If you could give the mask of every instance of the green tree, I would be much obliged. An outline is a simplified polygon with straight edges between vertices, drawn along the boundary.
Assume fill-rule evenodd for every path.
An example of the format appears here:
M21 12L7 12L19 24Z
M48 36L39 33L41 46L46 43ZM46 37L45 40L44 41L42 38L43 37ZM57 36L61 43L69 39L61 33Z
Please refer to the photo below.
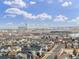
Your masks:
M65 42L65 48L67 48L67 42Z
M75 48L73 51L73 55L76 56L77 54L77 52Z
M72 42L71 48L74 48L74 46Z

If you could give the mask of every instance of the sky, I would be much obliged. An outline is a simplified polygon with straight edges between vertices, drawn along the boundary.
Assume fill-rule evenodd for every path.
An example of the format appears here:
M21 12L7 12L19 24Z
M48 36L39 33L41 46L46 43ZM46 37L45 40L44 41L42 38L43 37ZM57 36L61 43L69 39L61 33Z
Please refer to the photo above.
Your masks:
M28 26L29 27L52 27L67 26L78 26L79 24L79 0L0 0L0 27L2 27L6 28L11 27L24 26L26 23Z

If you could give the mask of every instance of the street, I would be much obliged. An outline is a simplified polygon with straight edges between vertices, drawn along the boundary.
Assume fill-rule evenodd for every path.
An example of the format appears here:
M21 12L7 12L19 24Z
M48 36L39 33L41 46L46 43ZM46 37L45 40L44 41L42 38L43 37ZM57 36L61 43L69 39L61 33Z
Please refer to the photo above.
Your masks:
M54 56L59 54L60 49L64 47L62 44L59 44L52 52L50 56L47 57L47 59L54 59Z

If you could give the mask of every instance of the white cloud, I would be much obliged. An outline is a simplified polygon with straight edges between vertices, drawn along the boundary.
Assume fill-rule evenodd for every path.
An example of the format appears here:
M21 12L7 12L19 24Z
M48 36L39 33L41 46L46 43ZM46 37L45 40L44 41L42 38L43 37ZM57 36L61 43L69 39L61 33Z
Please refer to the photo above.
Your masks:
M16 8L10 8L5 11L5 12L13 15L21 15L22 14L20 9Z
M62 4L63 7L67 7L73 4L72 3L71 1L67 1L63 3Z
M4 12L8 15L16 15L14 16L20 15L26 17L24 18L33 19L38 19L43 20L48 19L52 19L52 16L45 13L43 13L36 15L32 15L32 14L25 11L21 10L17 8L10 8L8 9Z
M79 16L77 17L72 19L67 22L71 25L72 24L74 26L79 26Z
M21 8L26 7L26 3L22 0L5 0L4 3L4 4L8 5L12 7L16 7Z
M31 6L32 5L36 4L36 2L32 1L30 1Z
M36 2L35 1L31 1L28 3L23 0L5 0L4 3L4 4L8 5L12 7L21 8L28 7L28 6L36 4Z
M75 23L78 24L79 24L79 18L78 16L75 20L74 18Z
M52 19L52 16L49 15L45 13L41 13L43 14L40 14L36 16L38 19L43 19L41 20L46 19Z
M48 19L52 19L52 16L49 15L45 13L43 13L36 15L32 15L31 13L27 13L23 11L23 16L30 19L38 19L43 20Z
M16 17L16 15L21 15L20 9L16 8L10 8L5 11L6 15L5 13L4 18L9 17Z
M74 23L79 25L79 17L76 17L76 18L69 21L70 22Z
M67 17L62 15L59 15L55 17L54 21L59 22L64 22L68 20L68 18Z

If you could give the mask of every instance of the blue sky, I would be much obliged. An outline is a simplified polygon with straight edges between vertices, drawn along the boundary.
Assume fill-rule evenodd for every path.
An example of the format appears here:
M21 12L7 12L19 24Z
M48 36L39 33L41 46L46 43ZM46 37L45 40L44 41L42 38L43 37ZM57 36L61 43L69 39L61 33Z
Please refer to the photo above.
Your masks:
M28 24L28 27L46 27L61 26L78 26L79 24L79 0L0 0L0 27L4 27L19 26L23 26L24 24Z

